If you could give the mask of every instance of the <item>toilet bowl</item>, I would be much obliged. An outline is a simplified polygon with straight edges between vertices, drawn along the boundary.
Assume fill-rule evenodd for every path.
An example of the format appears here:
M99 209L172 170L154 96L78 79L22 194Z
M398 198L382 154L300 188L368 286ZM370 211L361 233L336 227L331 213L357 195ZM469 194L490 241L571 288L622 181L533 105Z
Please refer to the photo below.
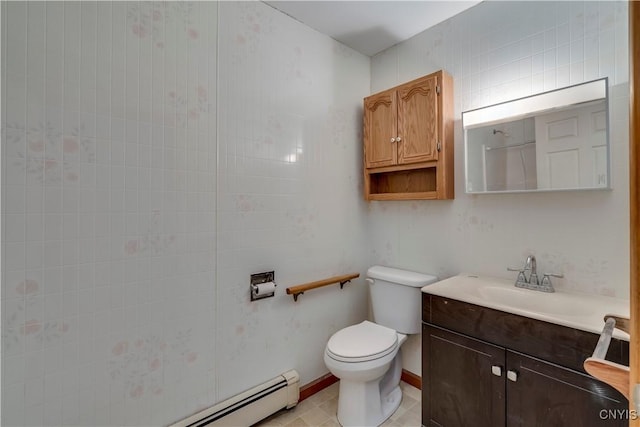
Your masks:
M399 386L401 373L401 358L400 347L408 337L391 329L368 321L345 328L333 335L326 346L324 360L327 367L336 377L340 378L338 410L337 416L341 426L378 426L391 416L400 405L402 396Z
M400 346L406 341L408 334L416 334L420 332L421 310L420 288L438 280L435 276L380 266L373 266L367 272L375 324L366 320L358 324L346 327L332 335L325 348L324 361L331 373L340 379L337 416L339 423L345 427L358 427L379 426L395 412L402 400L402 392L400 388L400 380L402 369Z

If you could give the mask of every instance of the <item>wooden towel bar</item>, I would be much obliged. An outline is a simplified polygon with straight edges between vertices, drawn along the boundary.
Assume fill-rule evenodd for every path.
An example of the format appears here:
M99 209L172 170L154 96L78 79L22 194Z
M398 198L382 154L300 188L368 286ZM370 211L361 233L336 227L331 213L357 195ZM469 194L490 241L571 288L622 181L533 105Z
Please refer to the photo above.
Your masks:
M614 327L623 331L629 333L629 319L624 318L612 315L605 315L605 325L592 356L586 359L583 365L586 372L598 379L610 385L620 392L628 399L630 386L629 367L616 363L605 360L606 355L611 339Z
M308 290L309 290L329 285L336 283L340 283L341 288L348 282L355 278L357 278L361 275L358 273L353 273L340 276L336 276L326 279L308 283L286 288L286 294L293 295L294 301L297 301L298 296Z

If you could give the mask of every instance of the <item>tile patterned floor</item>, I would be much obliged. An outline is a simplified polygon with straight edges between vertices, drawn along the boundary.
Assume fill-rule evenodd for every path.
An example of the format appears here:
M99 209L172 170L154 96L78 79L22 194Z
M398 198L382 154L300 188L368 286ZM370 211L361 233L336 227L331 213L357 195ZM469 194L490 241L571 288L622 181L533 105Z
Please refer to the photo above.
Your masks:
M340 427L336 416L338 396L338 383L335 383L305 400L290 410L283 410L256 424L252 427ZM402 382L401 387L403 391L403 399L399 409L381 426L386 427L421 427L421 390Z

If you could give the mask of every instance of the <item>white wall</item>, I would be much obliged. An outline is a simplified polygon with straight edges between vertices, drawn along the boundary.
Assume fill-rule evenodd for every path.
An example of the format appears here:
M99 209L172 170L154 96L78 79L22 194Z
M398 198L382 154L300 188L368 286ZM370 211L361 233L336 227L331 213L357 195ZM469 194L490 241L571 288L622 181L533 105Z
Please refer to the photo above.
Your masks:
M214 344L216 185L216 91L217 7L216 3L8 2L2 3L3 88L3 210L2 333L2 425L162 425L185 414L215 398Z
M446 69L454 78L455 126L455 167L456 195L454 201L372 202L369 209L370 230L374 230L369 256L370 264L379 263L432 273L444 278L463 272L514 278L505 268L521 266L528 254L535 254L540 272L561 272L566 278L554 280L556 288L628 298L629 269L628 142L628 25L626 2L498 2L482 3L372 58L371 84L373 93L440 69ZM461 112L507 100L600 78L608 76L610 87L610 111L612 191L596 191L472 196L464 194L464 175ZM405 368L420 373L420 340L416 336L403 346Z
M327 340L336 330L366 318L366 287L363 279L366 268L365 222L366 205L362 197L361 104L369 89L369 59L261 3L247 2L221 2L219 74L219 148L218 263L217 362L219 398L228 396L292 368L297 368L303 385L327 373L322 357ZM274 270L279 287L277 298L252 303L247 300L250 273ZM295 303L283 288L350 272L360 272L362 277L340 290L338 284L305 293Z
M2 2L2 220L2 425L166 425L289 369L298 369L303 385L327 372L321 357L330 333L366 317L366 290L362 278L340 290L338 285L302 295L296 304L283 288L337 274L365 271L364 204L361 195L361 100L369 91L369 59L258 2ZM249 274L274 269L279 286L276 298L249 303Z

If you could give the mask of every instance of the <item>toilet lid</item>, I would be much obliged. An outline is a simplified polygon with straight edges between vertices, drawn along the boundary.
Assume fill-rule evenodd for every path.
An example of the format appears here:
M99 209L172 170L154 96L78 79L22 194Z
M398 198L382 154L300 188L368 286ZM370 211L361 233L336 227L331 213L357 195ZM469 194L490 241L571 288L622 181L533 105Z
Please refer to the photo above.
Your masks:
M327 346L327 350L330 356L337 360L351 362L359 362L376 359L384 356L394 351L397 347L398 337L396 331L392 329L367 321L363 321L362 323L345 328L335 333L329 340Z

